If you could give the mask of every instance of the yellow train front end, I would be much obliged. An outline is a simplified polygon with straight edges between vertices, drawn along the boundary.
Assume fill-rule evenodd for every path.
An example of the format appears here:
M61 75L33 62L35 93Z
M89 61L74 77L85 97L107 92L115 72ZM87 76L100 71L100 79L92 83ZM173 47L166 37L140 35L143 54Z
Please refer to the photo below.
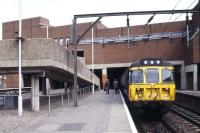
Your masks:
M133 84L129 85L129 97L130 101L174 101L175 99L175 85L173 84L150 84L152 85L146 84L137 84L131 85Z
M143 59L141 60L133 63L124 73L121 78L120 82L122 87L122 91L128 100L134 113L138 114L147 115L154 118L159 118L168 112L170 107L175 99L175 95L176 89L174 79L174 68L172 64L167 62L160 59Z
M128 97L131 102L168 102L172 101L171 102L175 100L175 86L173 73L174 69L173 66L134 66L129 68L129 78L128 93Z

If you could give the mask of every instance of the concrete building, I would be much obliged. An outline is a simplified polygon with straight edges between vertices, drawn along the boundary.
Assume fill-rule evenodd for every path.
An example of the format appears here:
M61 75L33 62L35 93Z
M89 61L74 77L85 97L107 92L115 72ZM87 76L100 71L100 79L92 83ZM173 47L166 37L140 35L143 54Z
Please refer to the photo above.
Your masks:
M187 22L183 21L166 23L150 24L146 26L142 25L134 26L130 26L130 34L128 38L127 33L127 27L108 28L101 23L98 23L94 28L94 64L95 72L101 79L101 88L108 77L112 82L114 78L119 78L123 71L133 62L139 60L143 58L161 58L170 62L174 64L175 70L176 85L178 89L199 90L200 60L199 32L198 31L199 22L199 18L198 14L193 14L192 20L188 22L190 30L190 41L187 41L186 26ZM48 29L48 37L53 39L61 45L65 45L71 52L73 48L73 45L70 45L72 26L70 25L59 26L55 27L50 25L48 20L41 17L32 18L23 20L22 25L22 35L26 38L47 38L47 27ZM78 55L82 56L82 60L91 70L91 61L92 63L91 54L91 31L89 31L83 39L78 45ZM3 23L3 39L13 39L17 36L18 30L18 21L12 21ZM91 23L83 23L78 25L77 29L78 33L78 37L82 33L88 28ZM196 8L199 6L197 4ZM46 25L45 27L42 25Z
M51 94L52 90L58 88L62 89L62 93L66 92L73 91L74 59L73 55L62 45L58 45L53 39L48 39L27 39L22 42L22 78L23 76L22 85L22 94L27 94L27 93L31 94L32 108L34 111L38 111L40 106L39 105L40 98L41 94L46 95ZM1 94L11 95L15 95L19 93L18 86L18 74L17 76L18 70L18 41L14 39L0 41L0 75L3 74L2 79L6 81L5 83L3 80L3 85L0 89ZM89 87L93 82L96 87L100 86L99 78L92 73L80 60L77 60L77 84L81 87L85 86ZM4 97L5 101L13 101L12 97ZM14 102L8 102L9 105ZM5 103L4 106L8 106ZM91 79L94 78L94 81ZM58 94L60 93L56 92Z
M63 48L67 47L69 43L69 38L71 38L71 25L54 27L49 25L49 21L47 19L40 17L35 17L37 18L24 19L22 22L22 36L27 40L32 39L47 38L51 39L53 38L55 42L60 45L63 45ZM18 25L19 25L18 21L13 21L9 22L3 23L3 29L2 27L3 33L3 37L2 35L3 40L14 39L18 36ZM3 76L0 77L0 81L2 81L2 85L7 85L6 87L9 88L17 88L18 86L18 74L13 74L11 75L6 75L6 80L3 79ZM61 82L57 81L51 81L53 82L52 86L54 87L52 88L60 88L64 86L65 85ZM80 31L84 31L85 27L89 26L92 23L86 23L79 25L78 28ZM69 51L71 55L72 53L72 52L68 50L66 51L68 52ZM82 61L82 58L78 59ZM42 85L42 83L40 86L41 89ZM41 83L43 82L41 78ZM6 88L5 87L1 87L4 88ZM42 49L45 50L47 49Z

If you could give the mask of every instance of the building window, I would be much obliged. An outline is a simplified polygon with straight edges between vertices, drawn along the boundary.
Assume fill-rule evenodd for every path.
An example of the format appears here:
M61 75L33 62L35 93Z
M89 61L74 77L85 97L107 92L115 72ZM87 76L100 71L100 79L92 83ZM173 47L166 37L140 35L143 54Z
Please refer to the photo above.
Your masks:
M77 57L84 57L84 50L82 49L77 49ZM74 50L72 50L72 55L74 55Z
M84 57L84 50L82 49L77 49L77 56L80 57Z
M62 45L63 45L64 40L62 39L64 38L60 38L59 40L59 44Z
M65 43L67 46L70 42L70 38L66 37L65 39Z

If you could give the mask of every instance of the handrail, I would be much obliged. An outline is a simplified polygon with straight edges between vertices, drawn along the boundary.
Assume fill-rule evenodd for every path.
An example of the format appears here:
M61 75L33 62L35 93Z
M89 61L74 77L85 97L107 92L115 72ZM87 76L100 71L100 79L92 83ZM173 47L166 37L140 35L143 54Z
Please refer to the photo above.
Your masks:
M19 90L19 88L9 88L1 89L0 87L0 91L4 91L4 90L6 91L9 90L7 91L12 90ZM22 89L31 89L31 87L22 87Z
M58 107L64 108L64 96L68 95L67 96L67 100L66 98L68 105L70 102L70 91L66 91L68 92L60 92L53 94L49 94L45 95L41 94L37 95L33 95L29 93L30 94L22 94L22 97L30 96L31 97L39 96L40 97L48 97L48 115L50 115L52 110L52 106L51 103L52 105L51 99L52 97L56 97L60 96L61 98L61 106ZM89 94L93 91L91 91L91 86L86 86L88 87L79 88L78 92L79 90L78 96L79 94L79 99L82 95L83 96L87 94ZM2 95L0 94L0 97L17 97L20 96L15 94L11 95L12 94ZM14 88L15 90L17 89L15 88ZM26 88L28 88L27 86Z

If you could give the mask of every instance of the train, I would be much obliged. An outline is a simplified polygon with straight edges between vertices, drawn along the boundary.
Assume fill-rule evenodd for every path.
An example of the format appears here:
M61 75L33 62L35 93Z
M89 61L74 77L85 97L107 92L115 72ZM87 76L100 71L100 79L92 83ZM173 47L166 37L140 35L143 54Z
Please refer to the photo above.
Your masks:
M175 99L175 95L176 89L174 79L174 68L172 64L161 59L153 58L148 58L146 59L142 59L131 64L125 71L122 75L121 78L120 82L121 86L121 90L125 96L126 99L136 111L141 110L139 111L143 113L146 112L151 112L153 115L158 114L161 116L167 113L169 108L173 103Z

